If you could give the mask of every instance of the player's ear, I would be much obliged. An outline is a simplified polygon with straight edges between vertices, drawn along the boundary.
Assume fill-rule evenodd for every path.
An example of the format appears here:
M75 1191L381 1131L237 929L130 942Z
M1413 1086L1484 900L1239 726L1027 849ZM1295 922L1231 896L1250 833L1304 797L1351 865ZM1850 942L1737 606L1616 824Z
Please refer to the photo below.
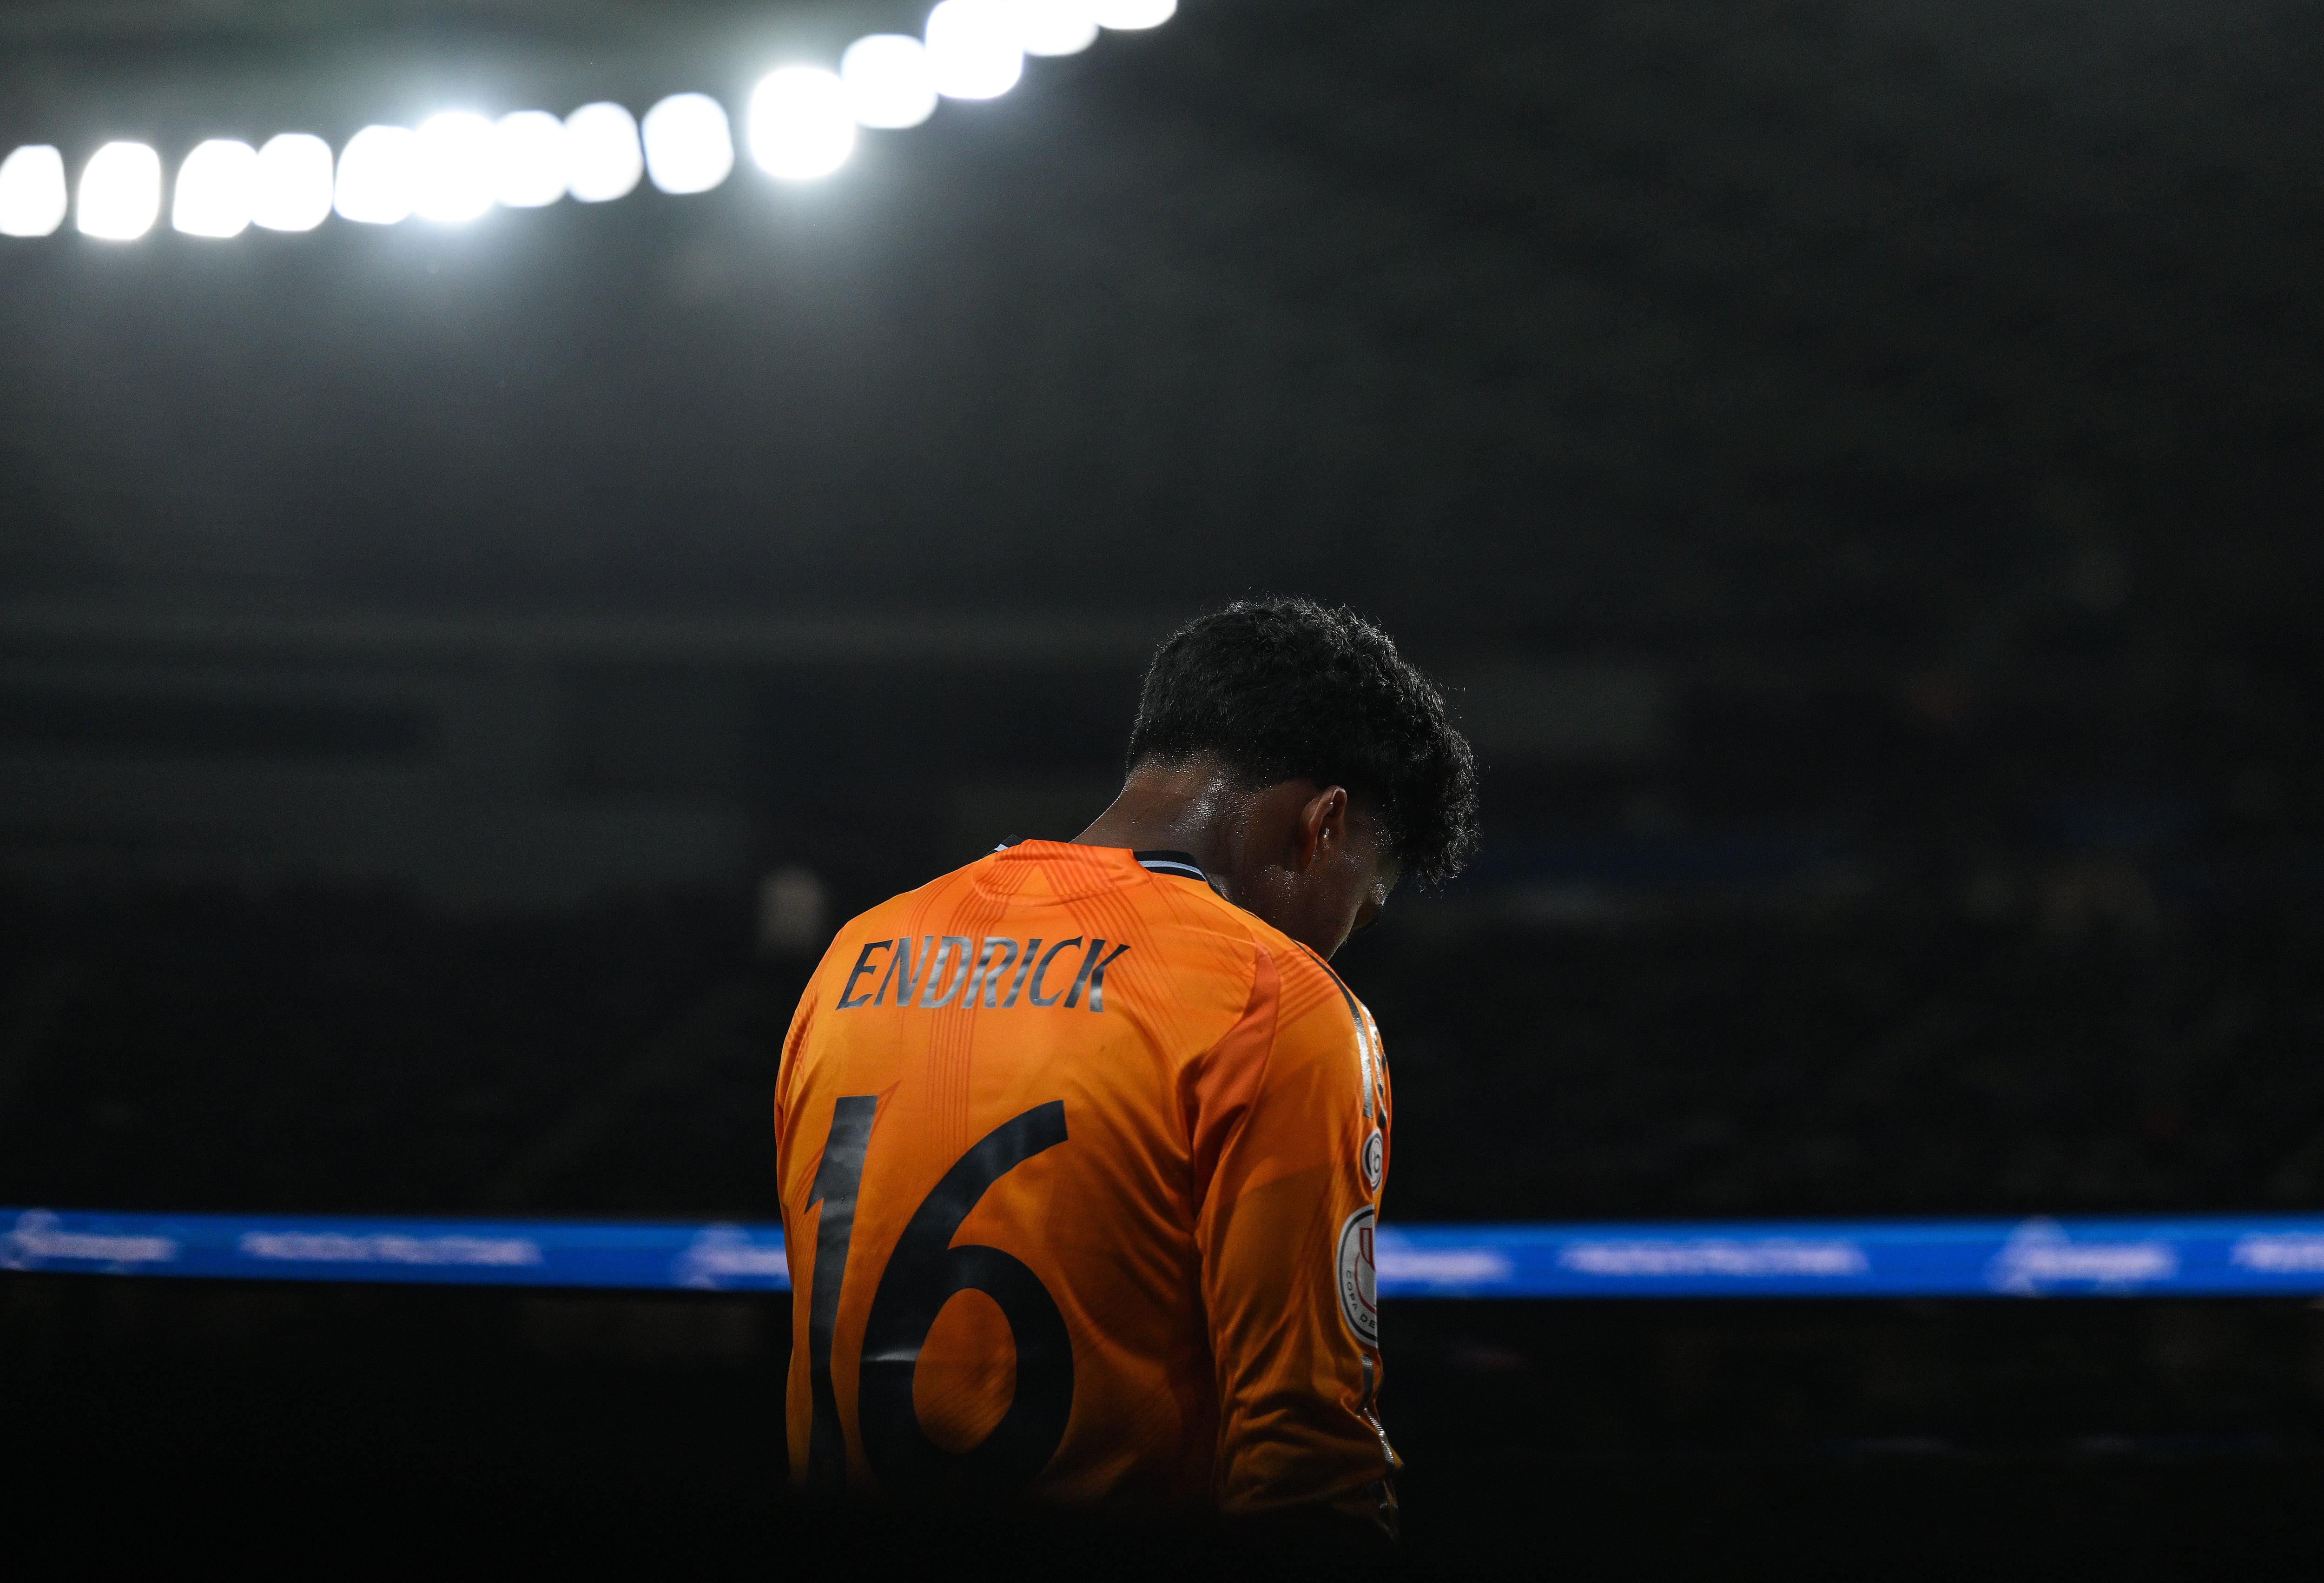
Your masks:
M1325 851L1327 843L1344 843L1347 836L1348 796L1343 787L1328 785L1304 804L1300 812L1297 837L1300 867L1304 872Z

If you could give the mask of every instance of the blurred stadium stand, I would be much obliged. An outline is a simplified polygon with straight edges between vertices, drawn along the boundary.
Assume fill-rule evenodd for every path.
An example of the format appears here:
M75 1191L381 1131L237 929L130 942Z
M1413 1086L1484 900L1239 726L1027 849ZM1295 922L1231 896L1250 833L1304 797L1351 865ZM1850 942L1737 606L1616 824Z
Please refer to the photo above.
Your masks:
M2172 918L2168 935L2061 939L2043 912L2021 924L1907 915L1859 900L1767 917L1703 912L1587 926L1490 921L1444 898L1352 949L1349 969L1390 1031L1400 1114L1393 1202L1415 1219L2156 1211L2311 1208L2324 1175L2311 914L2276 900ZM260 898L198 891L11 908L14 968L0 1048L0 1201L181 1208L466 1213L498 1210L771 1218L770 1068L807 962L753 958L748 893L681 893L610 903L555 919L454 916L392 897L329 891Z

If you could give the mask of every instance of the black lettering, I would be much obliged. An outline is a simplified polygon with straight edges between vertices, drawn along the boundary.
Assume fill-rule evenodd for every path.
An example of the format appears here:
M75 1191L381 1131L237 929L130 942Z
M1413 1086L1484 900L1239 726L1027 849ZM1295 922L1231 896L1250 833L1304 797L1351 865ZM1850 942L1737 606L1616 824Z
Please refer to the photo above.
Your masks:
M1093 967L1102 954L1106 942L1102 937L1092 941L1072 986L1063 1003L1065 1007L1072 1008L1078 1004L1080 995L1087 984Z
M988 1134L951 1168L918 1207L894 1247L876 1288L863 1338L858 1384L858 1422L865 1457L890 1495L925 1496L952 1489L976 1495L1002 1496L1019 1491L1045 1468L1062 1440L1070 1414L1074 1378L1070 1333L1052 1296L1027 1264L1001 1249L982 1245L952 1245L954 1234L991 1188L1019 1164L1068 1140L1064 1104L1053 1100L1022 1114ZM1001 1421L982 1443L964 1453L949 1453L928 1438L914 1407L913 1381L922 1347L943 1307L955 1294L972 1289L990 1295L1008 1320L1016 1351L1015 1393Z
M1018 958L1018 943L1013 938L988 937L983 940L979 959L969 979L962 1004L964 1007L973 1006L982 992L985 1006L993 1007L997 1003L1002 976Z
M1089 1010L1093 1013L1102 1012L1102 982L1105 969L1130 948L1127 943L1120 945L1109 955L1098 958L1105 943L1100 939L1093 947L1083 967L1082 975L1064 1003L1068 1009L1074 1005L1082 986L1082 978L1086 980L1089 995Z
M876 969L868 960L872 950L892 949L893 940L883 940L865 943L843 988L843 996L837 1006L839 1010L852 1009L870 1002L871 997L852 997L856 982L862 977Z
M935 937L925 937L918 957L918 975L915 976L914 953L910 936L897 940L889 972L882 979L873 1001L874 1005L882 1004L890 981L897 986L896 1004L899 1009L909 1005L921 980L925 978L934 948Z
M1028 999L1031 1005L1044 1007L1056 1004L1063 997L1062 994L1053 995L1045 999L1040 993L1046 973L1056 955L1070 947L1083 944L1082 936L1056 942L1043 957L1032 976Z
M876 1096L838 1097L825 1146L805 1208L821 1203L809 1298L809 1335L811 1411L808 1486L825 1494L839 1494L845 1485L846 1448L831 1375L833 1338L853 1232L859 1189L878 1101Z
M1033 966L1036 954L1043 943L1040 938L1035 937L1028 941L1005 999L1001 1003L1002 1008L1014 1007L1027 976Z
M969 938L947 936L941 939L934 957L924 968L924 986L918 1004L925 1009L941 1007L949 1004L969 973L973 942ZM936 993L938 985L944 978L948 966L951 969L951 982L940 996Z

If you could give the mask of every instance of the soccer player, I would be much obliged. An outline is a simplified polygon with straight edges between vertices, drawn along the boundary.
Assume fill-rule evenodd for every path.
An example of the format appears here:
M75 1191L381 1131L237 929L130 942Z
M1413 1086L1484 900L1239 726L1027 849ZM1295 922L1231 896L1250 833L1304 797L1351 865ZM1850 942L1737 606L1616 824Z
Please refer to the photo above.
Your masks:
M1111 1511L1323 1518L1395 1532L1397 1457L1381 1425L1372 1239L1388 1162L1391 1088L1377 1026L1326 960L1380 912L1396 884L1452 874L1476 843L1474 761L1435 687L1400 658L1388 637L1349 611L1282 599L1238 604L1187 625L1160 645L1145 679L1120 797L1074 841L1021 840L872 910L842 928L804 995L786 1041L775 1097L780 1195L796 1310L787 1421L796 1485L913 1503L1022 1499Z

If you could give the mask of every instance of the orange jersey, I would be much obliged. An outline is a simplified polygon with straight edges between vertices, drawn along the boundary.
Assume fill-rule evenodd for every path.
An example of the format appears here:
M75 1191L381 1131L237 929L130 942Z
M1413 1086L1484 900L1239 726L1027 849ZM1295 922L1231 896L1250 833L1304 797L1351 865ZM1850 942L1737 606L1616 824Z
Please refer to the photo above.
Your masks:
M796 1310L787 1423L794 1479L808 1488L903 1497L960 1494L1148 1509L1206 1507L1240 1514L1319 1505L1393 1528L1395 1456L1373 1411L1380 1379L1371 1253L1390 1128L1388 1074L1370 1015L1316 955L1218 895L1185 856L1032 841L1011 847L872 910L843 928L804 995L787 1041L775 1100L780 1194Z

